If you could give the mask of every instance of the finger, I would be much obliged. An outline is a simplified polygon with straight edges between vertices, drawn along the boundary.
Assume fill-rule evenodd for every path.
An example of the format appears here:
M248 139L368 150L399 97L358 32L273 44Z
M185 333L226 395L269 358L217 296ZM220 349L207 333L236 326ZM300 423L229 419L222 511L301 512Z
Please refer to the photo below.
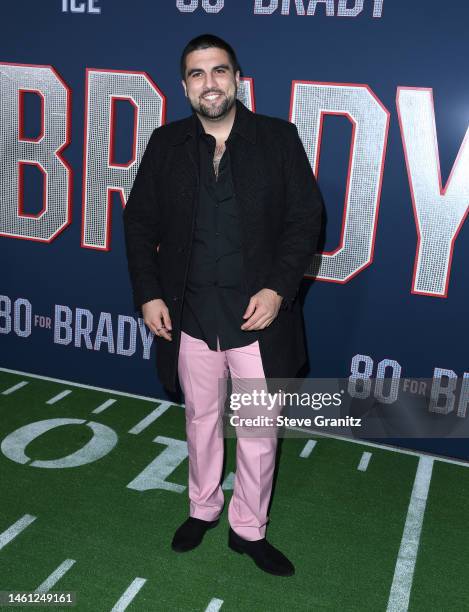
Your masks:
M164 328L160 328L155 334L166 339L167 340L172 340L172 336L170 332Z
M171 331L172 330L172 326L171 319L169 313L169 312L167 309L163 311L163 322L166 328L167 329Z
M166 339L167 340L172 340L171 331L167 329L166 324L163 319L158 325L158 335Z
M243 318L247 318L251 316L254 312L256 308L257 304L257 300L255 297L251 297L248 305L244 314L243 313Z
M166 324L164 318L164 313L163 311L158 319L157 324L153 324L152 329L155 335L165 338L167 340L171 340L172 338L170 331L166 328ZM169 321L170 323L169 314L168 316Z
M160 323L154 324L156 323L146 323L147 327L155 334L153 335L160 336L159 329L161 325Z
M269 325L272 321L273 320L271 316L267 316L260 319L259 319L255 328L256 329L262 329Z
M264 319L266 317L266 313L256 311L255 315L252 315L241 327L241 329L246 330L253 329L255 325L257 325L259 321Z

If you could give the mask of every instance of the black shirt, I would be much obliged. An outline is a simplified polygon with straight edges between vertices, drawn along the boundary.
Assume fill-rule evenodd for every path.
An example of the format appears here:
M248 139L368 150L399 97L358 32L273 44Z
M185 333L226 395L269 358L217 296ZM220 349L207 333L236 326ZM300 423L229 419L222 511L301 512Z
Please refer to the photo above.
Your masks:
M242 255L242 231L232 181L229 148L236 145L236 134L232 130L225 144L226 148L220 161L217 180L213 166L213 158L217 139L206 132L197 116L199 163L199 191L190 264L183 306L181 330L192 336L204 340L210 349L217 350L217 335L221 351L247 345L258 339L258 330L243 331L239 327L248 319L242 319L250 298L247 286Z

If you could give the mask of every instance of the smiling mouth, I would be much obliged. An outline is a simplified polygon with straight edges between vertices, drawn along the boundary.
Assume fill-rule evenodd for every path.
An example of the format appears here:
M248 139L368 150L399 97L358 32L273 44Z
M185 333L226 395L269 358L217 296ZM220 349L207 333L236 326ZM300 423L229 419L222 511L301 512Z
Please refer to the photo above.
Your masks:
M217 99L223 94L218 94L218 93L216 94L210 94L203 96L203 99L210 101L212 101Z

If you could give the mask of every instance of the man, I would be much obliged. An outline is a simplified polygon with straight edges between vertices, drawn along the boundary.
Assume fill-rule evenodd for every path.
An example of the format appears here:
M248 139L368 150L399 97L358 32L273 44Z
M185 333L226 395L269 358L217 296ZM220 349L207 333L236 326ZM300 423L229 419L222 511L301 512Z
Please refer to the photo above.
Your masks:
M142 311L144 321L156 336L157 367L161 382L172 391L176 390L176 374L184 394L189 462L190 517L177 529L171 545L175 551L188 551L199 545L206 531L216 526L225 503L222 488L223 438L220 432L220 403L218 381L230 375L233 382L245 379L266 379L266 388L272 392L268 378L294 377L306 359L302 312L297 296L299 285L316 250L323 204L321 195L295 125L287 121L250 112L236 97L241 72L233 48L221 39L208 33L190 41L181 55L182 86L193 110L192 116L157 128L152 132L124 211L125 240L135 308ZM276 435L261 437L243 436L237 432L236 472L233 493L228 510L230 548L249 555L262 570L285 577L294 574L294 565L265 538L277 443Z

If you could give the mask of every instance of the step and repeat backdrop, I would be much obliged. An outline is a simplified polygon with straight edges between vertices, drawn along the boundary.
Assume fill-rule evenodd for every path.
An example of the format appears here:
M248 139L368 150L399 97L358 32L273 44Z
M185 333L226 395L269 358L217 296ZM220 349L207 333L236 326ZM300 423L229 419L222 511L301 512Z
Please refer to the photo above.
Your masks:
M467 312L469 246L466 219L469 201L469 81L467 73L469 5L431 0L250 0L19 0L3 4L0 64L0 243L1 253L0 318L1 367L171 400L156 378L154 339L133 307L124 248L122 213L151 130L191 113L179 78L179 56L188 40L206 31L223 37L235 48L243 71L239 99L253 111L295 122L325 199L326 215L321 251L305 274L302 293L309 358L308 377L394 377L397 381L424 379L442 389L441 414L452 424L465 417L469 394ZM466 438L401 439L401 445L469 459Z

